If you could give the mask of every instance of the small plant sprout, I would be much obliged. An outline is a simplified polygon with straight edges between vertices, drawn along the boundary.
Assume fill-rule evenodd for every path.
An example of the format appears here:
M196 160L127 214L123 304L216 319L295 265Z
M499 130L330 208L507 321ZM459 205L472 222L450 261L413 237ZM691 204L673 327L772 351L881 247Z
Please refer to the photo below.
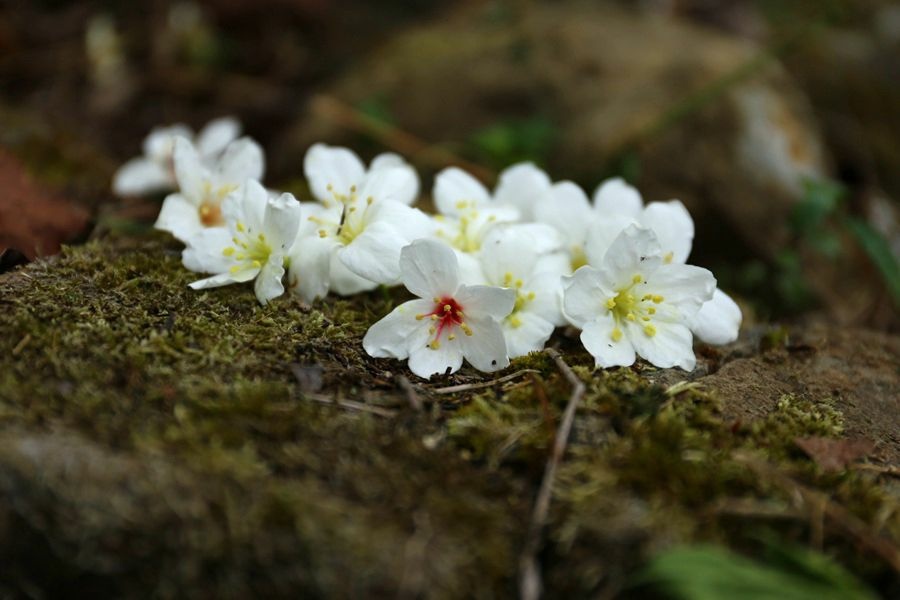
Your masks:
M288 252L296 237L301 217L301 204L289 193L273 199L262 185L250 179L235 193L228 196L223 203L222 211L227 226L207 230L194 237L185 253L185 264L195 261L213 267L208 270L216 275L189 284L194 289L204 289L255 280L255 294L262 305L284 293L282 281L285 271L284 265ZM199 254L206 258L195 258Z
M401 248L417 238L429 237L432 232L432 221L423 212L406 204L411 185L407 166L397 164L397 159L382 156L381 165L363 173L358 183L352 183L360 173L354 155L343 149L329 149L316 145L309 151L318 158L306 160L310 181L324 182L328 176L338 183L324 184L324 190L332 195L318 203L304 204L306 215L292 254L289 282L291 289L307 302L326 295L329 290L345 295L373 289L380 284L392 285L399 282L400 272L399 261Z
M196 149L202 163L209 167L213 166L226 147L240 135L241 125L235 118L225 117L210 122L195 136L190 128L182 124L154 128L143 142L143 155L130 160L118 169L113 179L113 192L120 197L137 196L159 192L172 191L177 185L176 174L173 162L173 155L175 139L181 137L191 141Z
M542 350L556 327L566 324L561 312L562 278L567 262L564 257L561 265L559 253L540 256L534 249L535 245L534 236L520 232L521 225L497 226L486 236L479 255L483 272L489 285L513 289L516 293L513 311L500 322L505 337L510 358L522 356L530 352ZM544 235L556 238L555 231L545 225ZM531 226L530 232L540 231L537 226Z
M665 262L653 231L631 225L616 238L599 265L582 267L566 280L564 295L564 312L569 319L582 330L581 339L585 347L594 357L598 367L628 366L633 364L637 354L656 366L666 368L676 366L688 371L693 369L696 363L692 345L691 321L704 303L711 299L716 286L715 278L708 270L693 266Z
M179 137L175 141L173 157L179 191L166 197L155 225L157 229L167 231L183 242L188 243L199 232L206 228L224 226L225 220L221 203L230 193L249 180L260 181L264 170L263 152L257 143L248 138L241 138L230 143L210 167L205 165L194 145L185 138Z
M452 373L460 369L464 357L477 370L493 372L504 368L510 363L500 322L511 313L516 300L515 290L478 285L470 286L460 285L458 261L452 249L437 240L421 239L403 248L400 259L401 280L408 290L420 298L402 304L370 328L363 340L364 350L373 357L407 359L410 371L423 378Z

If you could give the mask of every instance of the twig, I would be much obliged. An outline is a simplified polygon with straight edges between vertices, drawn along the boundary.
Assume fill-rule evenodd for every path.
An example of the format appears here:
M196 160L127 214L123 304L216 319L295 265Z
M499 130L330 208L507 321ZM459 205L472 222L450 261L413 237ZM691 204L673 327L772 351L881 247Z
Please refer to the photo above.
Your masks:
M736 461L748 467L758 475L771 481L792 496L801 500L802 504L811 510L810 518L815 518L817 510L861 545L880 557L896 572L900 574L900 549L889 540L872 531L866 523L832 500L825 494L805 486L767 463L745 452L737 452L733 456Z
M340 400L336 397L330 397L318 394L304 393L299 397L306 399L322 404L334 406L345 409L361 412L367 412L381 417L390 418L396 417L396 411L351 400Z
M519 561L520 576L519 583L520 597L524 600L535 600L541 596L542 584L536 556L540 546L543 529L547 518L553 485L559 464L565 452L577 407L585 392L586 387L555 349L548 348L544 351L553 359L560 371L573 388L555 437L551 455L546 465L542 481L533 508L526 539Z
M515 379L522 375L532 373L537 375L540 371L533 369L523 369L513 373L490 381L467 384L463 384L429 390L438 394L447 394L480 389L489 387Z
M891 465L887 466L883 466L865 463L853 465L852 469L861 470L871 471L883 475L889 475L897 477L900 477L900 467Z
M18 356L24 349L28 345L32 338L31 334L27 333L17 344L12 350L11 352L13 356Z
M411 134L361 112L350 105L332 96L319 94L311 99L310 108L315 115L349 130L369 136L377 140L390 149L416 159L420 162L439 169L451 165L457 165L484 182L493 182L496 178L496 174L483 166L470 162L444 149L431 145Z
M423 404L414 387L411 383L408 378L403 375L396 375L395 380L399 388L403 390L406 394L407 399L410 406L414 411L419 412L423 411Z

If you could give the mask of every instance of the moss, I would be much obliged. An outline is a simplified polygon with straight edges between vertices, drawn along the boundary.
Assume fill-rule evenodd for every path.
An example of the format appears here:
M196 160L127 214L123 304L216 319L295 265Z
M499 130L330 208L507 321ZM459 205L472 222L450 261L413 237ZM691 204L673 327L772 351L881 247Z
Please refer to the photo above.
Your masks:
M511 368L538 371L488 389L445 397L420 384L417 391L433 411L413 412L392 376L404 371L399 362L366 358L359 343L368 325L404 298L402 292L378 292L306 306L289 297L260 308L247 286L195 292L186 287L194 276L180 268L177 246L165 237L97 241L0 278L0 353L13 358L0 373L0 498L0 581L0 592L39 588L53 594L78 581L83 591L124 596L155 595L358 595L507 596L515 591L516 562L553 436L571 389L548 357L537 353L515 360ZM842 415L830 402L785 396L761 422L736 427L721 416L722 400L694 384L655 386L633 369L593 371L591 358L562 335L556 341L587 386L556 485L541 563L551 595L585 596L612 590L657 550L682 542L711 541L750 551L760 530L786 542L804 542L810 535L809 519L791 517L791 494L748 471L735 454L752 450L804 485L823 490L874 529L900 540L897 499L882 482L858 471L826 475L792 446L797 435L839 435ZM889 568L856 548L840 531L826 530L825 550L887 591ZM389 419L310 401L333 398L394 407L398 416ZM323 389L309 390L291 374L295 365L319 365ZM784 511L782 519L725 511L738 500ZM484 380L482 375L465 369L437 385Z

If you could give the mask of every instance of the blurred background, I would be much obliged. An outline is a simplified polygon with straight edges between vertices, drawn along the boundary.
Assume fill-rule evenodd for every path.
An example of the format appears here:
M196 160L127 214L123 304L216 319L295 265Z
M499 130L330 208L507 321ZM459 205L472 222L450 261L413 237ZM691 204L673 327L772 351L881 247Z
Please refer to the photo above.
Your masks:
M490 184L502 167L528 159L549 170L555 180L571 178L591 192L603 178L619 174L638 186L647 200L682 199L698 224L692 262L714 269L722 287L741 298L750 320L797 319L898 330L900 297L900 3L877 0L732 0L555 1L301 0L113 1L3 0L0 11L0 271L58 251L59 244L147 232L162 199L118 199L110 193L110 179L117 166L140 153L142 140L153 126L182 122L198 129L212 118L234 114L267 151L267 185L305 195L301 158L315 140L348 145L367 158L388 148L406 155L422 172L427 192L433 173L450 164L465 165Z

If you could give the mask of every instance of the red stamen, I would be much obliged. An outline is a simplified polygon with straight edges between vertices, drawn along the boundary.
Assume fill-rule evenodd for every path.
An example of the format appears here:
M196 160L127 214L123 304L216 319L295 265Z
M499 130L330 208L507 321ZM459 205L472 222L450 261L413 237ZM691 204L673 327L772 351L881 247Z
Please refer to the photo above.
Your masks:
M439 341L442 334L445 330L451 335L455 327L460 326L464 323L463 318L464 316L463 309L452 297L445 297L436 300L434 312L425 315L433 321L435 329L435 335L432 343Z

